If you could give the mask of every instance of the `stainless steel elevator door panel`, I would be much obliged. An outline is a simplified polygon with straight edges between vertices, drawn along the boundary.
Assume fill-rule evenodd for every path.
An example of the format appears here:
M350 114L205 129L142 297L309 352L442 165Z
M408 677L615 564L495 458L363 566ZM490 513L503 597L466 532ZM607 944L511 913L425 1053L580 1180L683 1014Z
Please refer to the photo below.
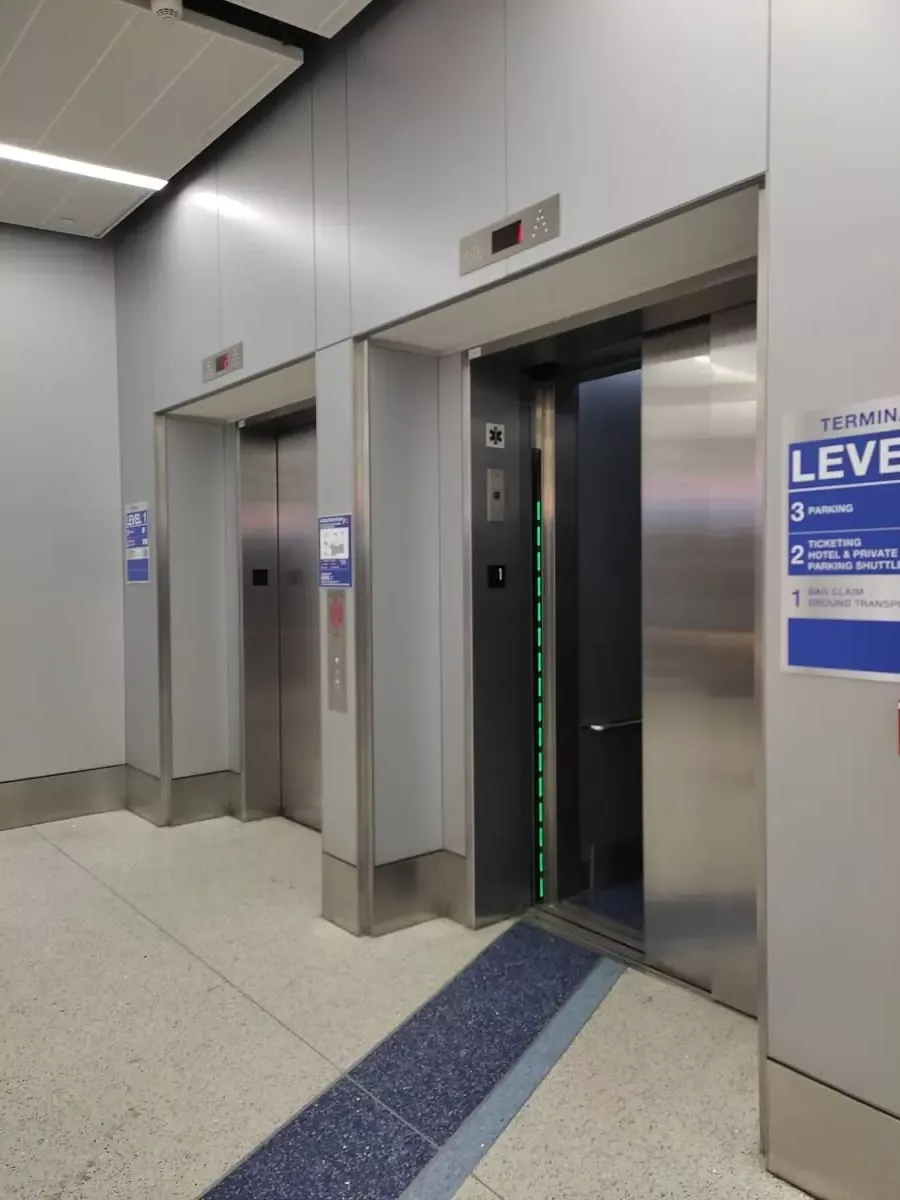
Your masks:
M290 819L321 830L321 743L317 493L316 478L316 433L314 427L281 434L277 442L278 482L281 703L281 750L282 812Z
M716 467L709 457L711 371L708 323L648 338L644 344L642 398L642 573L644 712L643 741L643 811L646 956L650 962L711 991L716 931L715 850L710 826L716 811L708 757L709 717L706 670L707 641L712 618L708 592L710 475Z
M750 1012L755 1010L755 908L758 805L755 776L759 747L754 696L755 510L756 387L753 309L723 315L701 325L649 337L644 344L642 429L644 754L644 858L647 959L651 963L710 990L717 998Z
M715 836L719 921L712 990L716 998L745 1012L757 1012L757 899L762 802L762 737L755 676L759 632L756 628L758 539L761 531L760 485L757 476L758 383L755 309L744 307L713 315L710 326L710 351L712 372L711 453L717 465L711 499L711 571L708 577L714 624L708 652L711 772L710 779L716 800Z
M243 782L240 814L244 820L277 815L281 809L279 685L279 637L277 476L275 443L271 434L246 428L240 434L240 515L243 666Z

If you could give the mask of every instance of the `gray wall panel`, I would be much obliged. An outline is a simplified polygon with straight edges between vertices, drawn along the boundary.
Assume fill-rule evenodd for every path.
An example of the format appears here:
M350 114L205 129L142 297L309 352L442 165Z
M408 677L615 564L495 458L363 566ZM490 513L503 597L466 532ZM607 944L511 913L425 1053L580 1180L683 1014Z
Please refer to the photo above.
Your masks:
M151 540L155 532L156 517L153 424L153 384L155 365L153 332L154 306L151 234L141 231L133 234L116 251L116 308L118 347L118 399L123 503L146 501L151 505ZM151 582L124 588L125 674L125 722L126 762L151 776L159 775L159 704L157 634L156 557L151 560Z
M508 138L509 212L561 192L563 237L509 260L512 272L763 172L766 162L768 0L574 0L552 5L543 0L517 0L507 6Z
M316 313L316 345L327 346L351 335L350 304L349 188L347 126L347 77L345 56L341 52L317 74L312 85L315 224Z
M353 514L355 509L354 422L354 345L348 339L316 354L316 374L317 484L319 513L323 515ZM353 865L357 863L357 767L355 625L354 592L347 592L347 685L348 713L334 713L324 707L322 717L322 790L323 852ZM321 685L323 699L328 696L326 592L320 591Z
M440 558L438 415L438 360L372 346L369 358L372 602L375 864L380 865L442 849L442 816Z
M4 227L0 229L0 411L3 433L0 442L0 575L3 603L0 637L0 781L121 764L124 752L122 567L113 259L108 249L87 242Z
M893 152L900 99L897 48L900 43L900 9L890 0L837 0L824 8L814 0L773 0L768 380L767 641L766 684L769 1051L783 1063L895 1114L900 1114L900 965L893 918L900 907L900 818L895 685L780 673L780 589L782 566L781 421L785 414L900 394L897 330L900 319L900 242L895 234L900 201L900 165Z
M154 343L154 406L158 411L182 403L203 391L201 372L202 358L223 347L221 321L218 217L215 206L215 177L210 173L179 193L171 205L164 208L154 224L155 235L152 240L155 273L152 321L147 330Z
M408 0L391 11L348 51L348 89L353 329L357 334L504 275L502 263L461 280L459 273L459 238L506 213L503 71L504 55L503 0Z
M167 421L167 444L172 681L173 777L204 774L228 769L229 762L225 571L224 434L221 426L190 421Z
M218 163L217 187L220 266L222 286L222 347L244 341L244 373L249 375L310 353L315 347L315 305L312 155L312 102L310 88L282 103L268 119L254 128ZM229 383L241 378L239 373L229 377Z

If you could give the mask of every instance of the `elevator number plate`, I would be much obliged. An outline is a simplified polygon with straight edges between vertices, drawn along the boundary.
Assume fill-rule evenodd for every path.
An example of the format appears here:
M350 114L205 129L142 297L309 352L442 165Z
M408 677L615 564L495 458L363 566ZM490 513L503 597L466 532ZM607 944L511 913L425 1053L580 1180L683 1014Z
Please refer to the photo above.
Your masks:
M486 432L485 443L488 448L501 449L505 449L505 428L504 424L486 423Z

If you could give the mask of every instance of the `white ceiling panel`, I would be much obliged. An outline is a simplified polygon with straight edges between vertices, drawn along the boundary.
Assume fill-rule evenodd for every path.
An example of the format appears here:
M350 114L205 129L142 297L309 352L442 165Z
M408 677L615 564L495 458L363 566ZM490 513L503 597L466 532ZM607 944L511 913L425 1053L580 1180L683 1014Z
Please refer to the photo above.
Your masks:
M44 222L53 209L63 200L75 181L73 177L31 166L14 167L11 179L0 197L0 212L4 221L15 224L33 224L43 227Z
M234 0L243 7L325 37L331 37L347 24L372 1L370 0Z
M0 68L17 44L29 23L36 14L36 7L33 0L4 0L0 7L0 48Z
M75 187L45 216L43 223L44 228L64 233L80 233L88 229L105 231L118 222L151 194L136 188L89 179L77 181Z
M138 123L154 106L163 92L187 70L212 40L208 32L190 25L184 26L174 38L167 22L160 20L149 23L132 19L83 81L73 102L60 112L41 139L40 150L92 162L104 161L108 165L115 165L106 156L125 130Z
M104 231L153 193L140 189L88 179L84 180L30 166L17 169L16 178L0 200L0 210L6 223L27 225L65 233L97 236L93 231Z
M109 149L103 160L110 165L132 171L167 177L173 173L173 163L190 161L210 140L209 132L222 113L230 110L261 83L269 82L269 91L291 73L292 64L274 59L270 52L224 38L217 38L211 41L190 67L179 75L140 120ZM243 114L236 112L232 120Z
M301 53L215 24L159 20L138 0L0 0L0 142L169 179L302 64ZM150 194L140 189L80 180L75 176L0 161L0 221L100 237Z
M87 4L65 0L49 3L35 3L35 13L0 75L0 139L35 149L54 120L66 106L97 61L99 48L104 52L135 18L136 14L125 6L113 3Z

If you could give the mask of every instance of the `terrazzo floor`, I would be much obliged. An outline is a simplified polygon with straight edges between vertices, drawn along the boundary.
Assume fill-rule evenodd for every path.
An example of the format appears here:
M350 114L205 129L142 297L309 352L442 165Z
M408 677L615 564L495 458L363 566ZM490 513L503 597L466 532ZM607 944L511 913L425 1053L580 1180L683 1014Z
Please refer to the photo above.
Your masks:
M727 1200L800 1200L804 1194L767 1174L758 1153L757 1024L680 987L631 970L624 974L564 1055L479 1164L472 1180L503 1200Z
M124 811L0 834L0 1197L17 1200L193 1200L395 1028L505 929L504 925L474 934L450 922L436 921L378 939L357 939L319 919L320 849L319 835L279 819L246 825L228 819L160 830Z
M285 1125L283 1162L310 1157L303 1123L324 1108L332 1138L353 1129L331 1156L331 1176L316 1182L317 1161L302 1169L305 1195L339 1195L355 1152L375 1144L388 1165L382 1173L357 1164L374 1200L390 1200L425 1165L473 1104L488 1091L589 968L574 948L519 925L476 964L471 964L507 927L473 933L441 920L380 939L356 940L319 919L319 836L279 819L245 826L228 819L161 831L124 812L0 834L0 1196L14 1200L193 1200ZM629 970L622 974L564 1053L492 1144L479 1144L453 1186L479 1161L455 1195L470 1200L789 1200L802 1194L767 1175L758 1156L756 1024L672 984ZM261 1200L289 1193L271 1187L271 1172L242 1190L237 1172L233 1195Z

